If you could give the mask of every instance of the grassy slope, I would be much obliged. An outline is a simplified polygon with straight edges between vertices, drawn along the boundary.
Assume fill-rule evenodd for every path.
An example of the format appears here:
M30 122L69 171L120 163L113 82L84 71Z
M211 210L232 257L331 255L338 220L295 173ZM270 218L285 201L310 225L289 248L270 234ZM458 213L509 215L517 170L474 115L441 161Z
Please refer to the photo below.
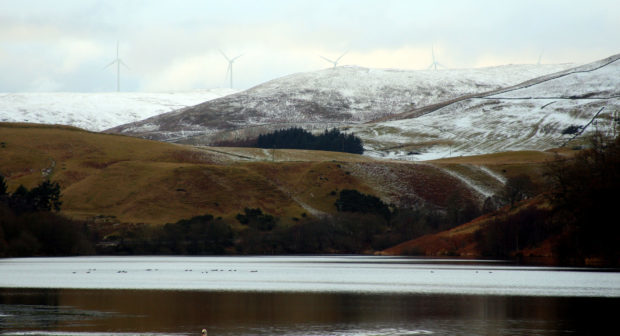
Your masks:
M443 207L451 193L456 190L465 197L476 198L475 192L464 183L445 172L446 167L463 165L470 166L484 165L502 175L502 170L527 171L553 155L546 153L527 153L519 152L468 158L459 158L419 164L376 160L363 156L329 152L286 150L275 150L275 162L272 151L249 148L222 148L194 147L164 143L129 137L87 132L73 127L0 123L0 173L7 177L10 192L22 184L31 188L48 176L61 184L63 196L63 213L78 218L88 218L98 216L114 216L120 222L161 224L206 213L231 219L245 207L260 207L266 212L281 217L281 223L287 225L304 215L318 216L335 212L334 202L341 189L353 189L378 196L391 203L404 206L424 203Z
M385 255L396 255L409 254L433 256L443 256L480 257L475 244L475 234L486 224L496 219L518 211L531 205L542 207L547 206L542 197L537 197L530 200L525 201L513 209L508 206L501 209L495 213L484 215L469 222L449 230L417 238L382 251ZM575 155L577 151L565 149L542 152L531 151L513 152L506 152L484 155L443 159L429 162L435 165L450 169L459 170L463 166L482 165L506 177L514 176L520 174L526 174L532 178L534 182L541 182L547 162L562 157L569 157ZM522 251L525 257L541 257L548 258L552 257L551 248L553 237L549 241L545 241L538 247Z
M486 214L475 219L469 222L445 231L427 235L408 241L380 252L386 255L400 255L407 254L431 256L456 256L474 258L480 257L480 253L477 248L475 240L475 234L486 225L500 218L516 213L529 206L546 207L547 203L543 197L539 196L528 200L522 201L513 208L506 206L493 213ZM534 248L523 251L525 257L551 257L551 249L549 241L544 241L538 248Z
M476 248L474 238L477 231L489 220L489 216L483 216L472 221L449 230L444 231L434 234L427 235L408 241L402 243L381 252L384 255L412 255L435 256L456 256L476 258L480 256Z
M474 166L483 166L500 175L506 177L513 177L522 174L529 175L534 183L541 184L546 164L561 157L569 157L578 152L567 149L560 150L546 151L542 152L538 151L527 151L505 152L483 155L450 158L431 161L429 163L448 169L464 173L473 179L476 180L475 172L463 172L463 166L469 167Z
M235 155L222 154L214 151L120 136L92 133L72 128L22 124L1 124L0 141L4 143L0 160L0 172L8 178L9 190L13 190L21 183L31 188L44 179L44 170L49 169L51 179L61 184L63 195L63 210L67 214L82 218L101 215L114 216L124 222L140 222L160 224L209 212L217 216L231 217L246 207L260 207L277 216L300 216L305 210L263 175L263 167L267 163L234 161ZM269 163L277 167L281 163ZM340 157L346 159L348 155L344 154Z
M316 216L335 212L334 202L341 189L355 189L393 201L406 203L410 199L443 206L450 189L459 188L468 194L468 188L431 166L375 160L364 156L316 151L276 150L274 163L271 151L249 148L216 148L184 146L129 137L87 132L73 127L1 123L0 128L0 173L7 178L10 192L22 183L30 189L47 177L60 183L63 195L63 213L77 218L106 217L114 216L120 222L161 224L206 213L231 219L246 207L260 207L266 212L281 217L283 225L294 223L293 217L299 218L305 215ZM431 181L450 181L435 184Z

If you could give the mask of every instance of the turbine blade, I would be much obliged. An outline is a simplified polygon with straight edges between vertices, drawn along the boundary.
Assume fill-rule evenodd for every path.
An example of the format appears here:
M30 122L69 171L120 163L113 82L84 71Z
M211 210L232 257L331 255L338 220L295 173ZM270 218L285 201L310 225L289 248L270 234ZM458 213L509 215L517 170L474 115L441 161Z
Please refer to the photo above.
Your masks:
M237 59L243 56L245 54L241 54L231 59L230 62L233 62Z
M119 59L119 61L121 64L122 65L129 70L131 69L127 66L129 65L126 65L123 61Z
M322 58L330 63L334 64L337 63L323 56L318 56Z
M349 50L348 50L344 52L341 56L337 58L335 62L337 63L337 62L349 52Z
M220 49L218 49L221 54L226 58L226 60L230 62L230 60L226 54Z
M232 69L232 65L229 61L229 64L226 71L225 77L227 80Z
M115 60L106 65L103 69L105 69L111 66L117 62L117 60Z

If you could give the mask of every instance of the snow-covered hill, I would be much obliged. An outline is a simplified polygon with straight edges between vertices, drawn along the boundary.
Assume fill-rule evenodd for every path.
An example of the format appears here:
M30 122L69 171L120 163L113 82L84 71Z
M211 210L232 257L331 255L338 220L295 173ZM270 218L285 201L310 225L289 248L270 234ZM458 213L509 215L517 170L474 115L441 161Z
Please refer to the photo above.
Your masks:
M563 145L577 134L564 134L570 126L586 135L597 130L611 134L618 120L614 121L620 111L620 54L606 59L565 71L531 80L518 85L482 95L473 95L418 109L411 109L391 118L392 120L352 127L352 131L364 139L369 154L374 156L418 160L432 159L450 156L480 154L516 150L543 150Z
M371 69L349 66L332 68L319 71L294 74L265 83L245 91L201 104L191 108L158 116L139 122L115 128L109 131L169 141L180 141L193 136L193 143L207 143L229 137L241 137L252 136L264 130L295 126L323 129L329 127L360 123L396 114L406 109L415 108L456 98L465 94L480 93L519 83L529 79L569 68L568 64L554 65L510 65L477 69L412 71Z
M70 125L93 131L99 131L123 124L140 120L156 115L194 105L237 92L236 90L226 89L213 89L183 92L141 93L136 92L128 93L74 93L68 92L46 93L0 93L0 122L27 122L47 124L59 124Z

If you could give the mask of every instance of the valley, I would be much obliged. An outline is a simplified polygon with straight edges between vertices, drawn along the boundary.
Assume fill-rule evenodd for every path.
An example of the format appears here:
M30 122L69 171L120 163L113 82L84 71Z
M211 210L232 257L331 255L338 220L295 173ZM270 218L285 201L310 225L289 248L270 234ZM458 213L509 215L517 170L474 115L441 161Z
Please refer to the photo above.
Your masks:
M251 254L278 253L366 253L472 257L497 256L508 258L527 255L556 265L559 261L556 246L572 246L558 233L562 225L553 224L556 208L547 195L554 166L604 150L607 145L590 150L597 135L610 144L617 131L617 113L620 103L617 81L620 55L577 67L544 67L544 71L562 70L520 82L542 67L509 66L475 71L394 72L345 67L289 76L245 91L122 125L102 133L69 126L31 123L0 123L0 173L6 182L7 198L22 185L29 190L49 180L61 187L62 218L87 223L108 253L170 252L147 241L193 227L211 227L229 233L211 249L177 250ZM364 140L364 155L319 151L209 145L215 139L232 144L267 132L292 126L320 130L333 126ZM538 233L525 245L513 244L494 245L493 239L507 239L496 229L523 220L524 216L533 216L525 227ZM606 254L583 247L596 262L609 263L599 257ZM181 238L178 232L169 238L187 244L194 238ZM562 262L583 263L584 257ZM518 196L509 196L517 182ZM311 91L298 83L310 83ZM415 91L412 82L422 82Z
M25 124L0 124L3 145L0 165L2 174L7 178L9 191L21 184L31 188L46 178L59 182L63 191L63 213L81 219L112 216L120 222L162 224L206 213L231 219L246 207L257 207L283 218L284 222L292 223L291 217L301 218L303 212L335 214L333 190L352 189L375 195L394 205L405 207L420 205L444 208L451 190L459 190L464 197L481 203L487 195L479 190L488 192L498 191L502 185L493 172L499 173L507 167L513 167L515 172L525 170L535 173L537 168L530 160L522 167L506 158L498 165L489 158L486 165L447 162L419 163L376 159L365 156L342 153L299 150L210 147L171 144L122 136L101 134L68 127ZM539 163L553 155L541 153ZM515 158L525 154L514 153Z

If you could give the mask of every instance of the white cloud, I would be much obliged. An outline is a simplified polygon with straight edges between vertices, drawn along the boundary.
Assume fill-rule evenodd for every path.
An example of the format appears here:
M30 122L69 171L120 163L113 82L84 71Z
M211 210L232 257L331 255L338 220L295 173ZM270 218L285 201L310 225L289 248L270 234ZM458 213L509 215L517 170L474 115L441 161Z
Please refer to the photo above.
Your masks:
M159 91L182 90L188 90L207 87L208 83L212 83L212 78L215 77L215 71L209 67L207 55L196 55L177 59L153 74L145 74L140 88L146 91Z
M286 74L330 67L319 55L334 58L349 50L340 64L380 68L424 69L432 62L431 49L433 44L438 61L451 68L498 65L508 63L535 63L542 51L544 63L593 61L620 52L620 1L527 1L466 1L334 0L262 1L240 0L223 2L215 1L97 1L93 0L55 1L24 1L0 1L0 90L18 91L29 90L43 77L54 81L53 87L76 91L89 91L115 88L115 72L101 69L116 57L116 42L120 40L120 56L131 69L122 73L122 86L128 90L178 90L228 86L225 78L226 62L217 51L219 47L231 54L247 53L235 63L235 88L246 88Z
M46 77L38 77L31 82L29 86L27 91L36 92L52 92L62 90L63 86L57 82L53 79Z
M418 47L404 46L402 47L389 49L385 48L370 50L363 53L357 52L351 52L343 57L343 64L350 64L367 67L380 68L409 69L426 69L432 62L432 54L431 49L426 47ZM439 51L436 47L435 49L436 53Z
M62 64L60 70L62 72L70 72L78 69L86 63L101 59L104 55L102 46L91 40L70 37L61 39L55 47L58 55L62 60ZM110 56L110 60L114 59Z
M62 35L62 31L55 27L47 25L41 25L33 23L29 23L15 22L14 25L10 25L11 21L0 24L0 39L5 43L16 43L30 41L44 41L56 38Z

